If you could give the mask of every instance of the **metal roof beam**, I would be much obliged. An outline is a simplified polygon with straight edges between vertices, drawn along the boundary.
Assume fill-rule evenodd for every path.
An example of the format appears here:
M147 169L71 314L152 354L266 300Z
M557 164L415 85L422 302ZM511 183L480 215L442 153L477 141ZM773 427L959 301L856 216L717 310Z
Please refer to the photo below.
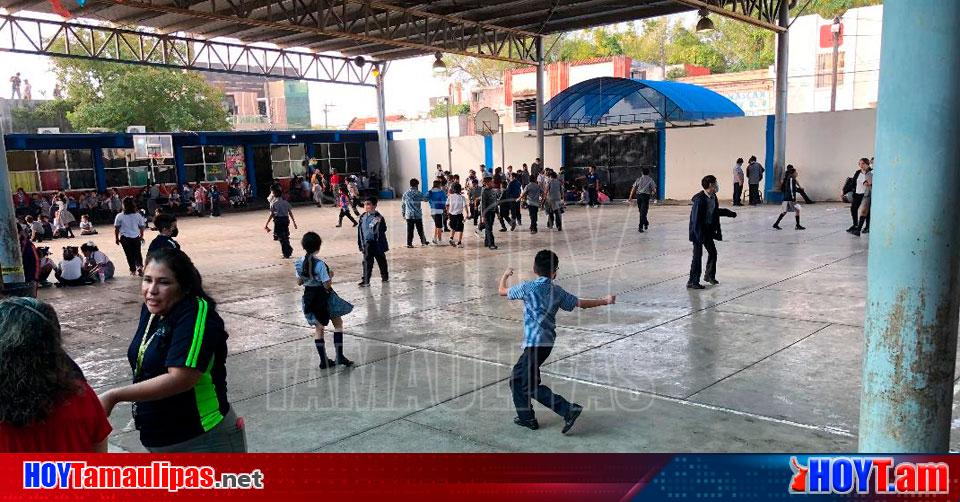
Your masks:
M519 5L542 4L542 0L509 0L493 5L487 5L478 9L471 9L463 12L461 16L465 19L485 16L489 13L515 8ZM334 40L325 42L319 42L309 45L312 49L323 51L339 51L348 50L353 53L363 53L365 51L383 44L362 44L358 45L345 40ZM414 40L422 36L421 32L394 39L397 40ZM498 24L491 20L484 18L486 23L491 24Z
M206 71L282 79L302 80L375 87L377 78L372 75L373 64L358 67L350 58L229 43L103 26L29 18L11 15L0 15L0 51L17 53L201 71ZM381 68L385 68L385 61L375 61Z
M527 64L537 63L533 40L538 34L483 23L365 0L347 0L360 6L363 16L351 19L343 17L334 7L346 8L345 4L332 5L330 0L290 0L268 5L262 18L249 17L253 12L244 9L245 0L231 0L237 11L229 14L157 4L149 0L88 0L96 4L110 3L159 13L176 14L211 21L222 21L269 29L351 39L356 41L411 48L426 52L439 50L470 56ZM385 32L397 35L406 35L418 31L423 31L423 42L410 42L377 35L373 32ZM383 22L377 23L376 13L385 13ZM333 29L327 28L331 22L337 26Z
M709 2L701 0L672 0L694 8L702 8L719 15L773 31L779 33L788 31L786 27L782 27L777 24L780 10L789 8L786 0L710 0Z

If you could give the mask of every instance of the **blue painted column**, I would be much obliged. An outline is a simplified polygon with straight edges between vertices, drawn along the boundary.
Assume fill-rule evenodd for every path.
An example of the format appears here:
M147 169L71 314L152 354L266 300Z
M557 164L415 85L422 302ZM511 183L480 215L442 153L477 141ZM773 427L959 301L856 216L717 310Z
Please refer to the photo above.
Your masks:
M428 175L427 158L427 146L425 138L419 138L418 140L420 167L421 184L420 187L422 192L426 194L430 188L428 184L429 179Z
M174 160L176 169L178 184L181 187L189 182L193 182L197 180L188 180L185 165L184 153L182 145L174 145Z
M103 156L103 149L99 147L91 149L91 154L93 161L95 175L96 189L98 193L105 192L107 188L105 170L105 164Z
M248 144L243 146L244 158L246 169L246 181L248 182L251 189L251 193L254 198L258 197L258 192L256 180L256 167L254 163L254 152L253 145Z
M960 225L956 223L955 210L960 204L960 172L956 164L960 154L960 95L957 91L957 78L960 73L960 34L955 23L960 17L960 2L953 0L887 0L884 7L876 140L876 165L872 203L867 302L859 436L859 449L863 452L899 452L947 453L949 446L960 293Z

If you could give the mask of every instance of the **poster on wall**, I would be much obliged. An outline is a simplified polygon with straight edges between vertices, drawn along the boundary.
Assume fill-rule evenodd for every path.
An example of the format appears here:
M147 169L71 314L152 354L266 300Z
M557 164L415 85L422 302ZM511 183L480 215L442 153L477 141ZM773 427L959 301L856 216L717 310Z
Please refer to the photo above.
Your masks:
M246 171L245 161L243 147L239 146L234 146L225 148L225 164L228 177L228 181L232 181L236 180L241 182L245 181Z

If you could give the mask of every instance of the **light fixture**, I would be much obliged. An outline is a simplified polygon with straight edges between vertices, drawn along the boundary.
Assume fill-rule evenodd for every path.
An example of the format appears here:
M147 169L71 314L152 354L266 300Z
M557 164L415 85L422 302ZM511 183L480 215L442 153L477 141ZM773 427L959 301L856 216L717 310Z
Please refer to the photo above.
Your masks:
M432 66L433 73L438 76L446 73L447 69L446 65L442 59L443 54L438 50L435 54L435 60Z
M700 18L696 26L696 31L699 32L711 31L715 29L715 26L712 20L708 16L708 12L706 8L701 8L698 13Z
M380 75L380 69L378 64L374 63L372 67L371 73L374 78L378 78Z
M365 58L362 56L357 56L353 59L353 63L357 66L362 68L366 62Z

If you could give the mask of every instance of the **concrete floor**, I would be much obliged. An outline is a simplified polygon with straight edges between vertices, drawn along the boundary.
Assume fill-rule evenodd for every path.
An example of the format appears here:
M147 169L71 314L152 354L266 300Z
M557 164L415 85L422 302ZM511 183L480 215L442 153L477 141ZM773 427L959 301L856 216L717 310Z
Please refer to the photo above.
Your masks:
M180 221L180 242L197 264L229 330L228 386L230 400L246 421L250 451L433 451L456 452L542 451L706 451L710 452L853 451L856 447L867 241L844 233L850 217L845 205L820 204L803 208L806 231L770 229L778 207L742 208L736 220L724 219L725 241L719 244L719 285L696 293L684 289L691 254L687 237L688 206L653 207L649 233L636 233L636 207L617 204L597 209L569 208L563 231L497 233L499 251L488 251L469 230L463 250L448 247L404 249L405 229L395 201L380 205L389 222L391 283L360 290L355 231L336 227L334 208L296 207L297 239L308 228L324 237L323 255L335 272L337 291L357 306L346 319L346 351L358 364L352 369L318 370L311 329L301 317L291 261L281 259L278 246L263 229L265 211ZM531 279L533 254L549 247L561 256L559 284L583 297L618 293L618 305L558 314L558 344L544 368L544 380L556 391L587 407L570 436L560 435L561 419L537 405L541 429L535 432L512 425L514 413L506 380L522 339L522 305L496 296L497 278L507 266L516 268L520 279ZM40 295L58 310L68 349L98 391L129 382L131 375L125 353L137 323L139 282L125 275L107 284L80 289L46 289ZM113 411L112 450L142 451L127 404ZM94 239L123 270L123 255L109 234Z

